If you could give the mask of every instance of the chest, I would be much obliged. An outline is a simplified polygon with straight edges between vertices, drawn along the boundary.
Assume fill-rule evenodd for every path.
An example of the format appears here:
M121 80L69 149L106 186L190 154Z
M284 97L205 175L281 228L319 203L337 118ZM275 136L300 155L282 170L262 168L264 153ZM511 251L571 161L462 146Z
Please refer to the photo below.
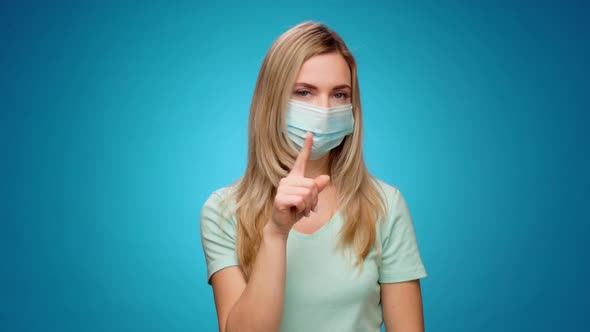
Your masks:
M311 304L344 309L348 306L368 305L375 306L380 302L380 288L376 253L373 249L366 258L362 267L354 264L355 258L353 250L344 251L336 246L339 236L338 231L341 226L341 221L336 214L336 220L331 220L319 230L309 236L298 234L289 237L287 248L287 276L285 294L286 305L295 306L307 305Z

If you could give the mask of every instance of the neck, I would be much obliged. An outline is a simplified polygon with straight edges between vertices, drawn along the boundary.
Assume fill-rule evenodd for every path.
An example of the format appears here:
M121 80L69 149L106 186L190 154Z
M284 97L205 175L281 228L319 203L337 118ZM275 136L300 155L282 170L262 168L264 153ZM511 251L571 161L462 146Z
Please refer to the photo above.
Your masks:
M310 178L315 178L320 175L329 175L331 176L329 168L329 161L330 153L326 153L325 155L320 158L316 160L308 160L305 170L305 177Z

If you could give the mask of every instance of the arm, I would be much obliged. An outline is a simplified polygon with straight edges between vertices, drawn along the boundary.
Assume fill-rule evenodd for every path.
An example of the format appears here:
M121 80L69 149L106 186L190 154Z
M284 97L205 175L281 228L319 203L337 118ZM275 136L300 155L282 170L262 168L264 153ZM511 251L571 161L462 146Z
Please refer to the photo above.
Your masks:
M292 169L287 177L281 179L274 199L272 217L263 229L262 240L247 284L240 267L232 266L215 272L211 277L211 284L213 285L220 332L249 331L278 331L282 320L286 275L286 249L289 232L293 225L305 215L309 216L310 212L316 207L319 193L328 185L330 177L322 174L314 179L305 178L305 166L310 153L314 137L308 133L303 147ZM215 250L210 250L211 255Z
M274 232L267 226L264 230L263 237L252 272L249 282L246 284L245 279L239 266L233 266L221 270L211 276L211 283L213 287L220 332L245 331L278 331L281 323L284 300L284 295L286 271L286 246L287 238Z
M424 324L420 280L417 279L403 282L389 283L381 283L381 298L383 318L385 325L386 331L405 332L424 332Z

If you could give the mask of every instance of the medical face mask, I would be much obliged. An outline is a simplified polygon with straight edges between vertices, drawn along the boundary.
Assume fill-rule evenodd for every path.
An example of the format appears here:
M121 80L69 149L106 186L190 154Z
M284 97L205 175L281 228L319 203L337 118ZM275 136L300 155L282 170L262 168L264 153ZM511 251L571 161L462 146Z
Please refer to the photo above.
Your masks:
M352 133L354 125L354 119L352 111L352 104L331 107L327 108L291 99L288 102L288 106L286 114L286 121L288 133L288 137L301 149L304 143L307 131L313 132L313 143L311 153L308 159L313 160L318 159L340 144L346 135Z

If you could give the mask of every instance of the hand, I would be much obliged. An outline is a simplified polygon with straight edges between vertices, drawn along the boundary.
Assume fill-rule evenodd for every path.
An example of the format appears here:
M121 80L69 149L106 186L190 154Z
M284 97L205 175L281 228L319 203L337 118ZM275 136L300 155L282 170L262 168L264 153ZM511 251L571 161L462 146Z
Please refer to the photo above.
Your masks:
M313 133L307 132L304 144L296 160L292 169L287 176L280 180L273 206L272 217L270 223L272 228L281 235L287 236L292 226L304 216L309 216L311 211L315 210L318 203L318 194L327 186L331 178L327 175L321 175L313 179L305 178L305 168L310 155L313 142Z

